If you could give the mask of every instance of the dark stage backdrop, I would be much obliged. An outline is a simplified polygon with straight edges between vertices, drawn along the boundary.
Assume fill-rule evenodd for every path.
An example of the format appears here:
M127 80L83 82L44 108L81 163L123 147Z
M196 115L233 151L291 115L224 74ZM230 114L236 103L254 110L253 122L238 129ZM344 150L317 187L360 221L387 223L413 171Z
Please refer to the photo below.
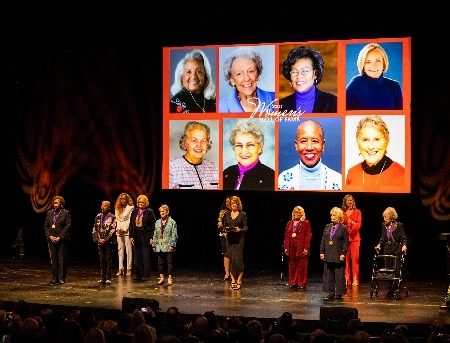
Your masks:
M412 194L382 194L360 193L354 195L358 207L363 212L362 243L362 275L369 279L374 248L379 238L383 211L388 205L396 208L409 236L407 273L421 277L445 277L446 244L439 240L439 233L450 230L450 160L448 132L450 117L448 82L450 65L444 57L430 59L430 47L436 47L444 41L443 32L434 26L432 33L422 27L407 23L420 22L405 14L385 21L369 30L361 19L359 30L354 22L343 21L335 11L329 11L327 26L316 27L317 18L311 18L310 33L286 32L286 26L277 25L241 33L242 25L230 25L226 12L218 13L217 19L204 12L205 24L216 29L205 29L197 35L174 29L172 36L162 27L155 27L148 18L158 17L157 13L136 14L121 12L119 25L104 13L99 16L78 16L84 20L78 24L75 13L66 24L61 16L56 23L31 11L25 16L12 16L12 39L8 40L5 70L7 110L2 119L2 134L4 155L2 191L4 215L1 228L0 257L11 257L19 252L14 246L19 229L24 229L25 258L40 258L49 260L43 227L45 212L51 205L51 199L56 193L64 196L72 218L70 256L72 263L98 264L97 250L90 236L94 218L100 210L101 200L110 200L113 204L120 192L127 191L134 197L142 193L150 197L152 209L156 212L161 204L169 204L171 214L179 226L179 240L175 264L177 268L203 267L221 273L223 268L216 226L218 211L224 197L231 194L223 191L173 191L161 189L162 145L162 50L164 46L215 44L231 44L381 37L411 37L412 57L412 101L411 105L412 159ZM322 265L318 257L318 246L324 226L328 223L330 208L341 205L344 194L305 192L273 193L240 191L240 196L249 221L249 230L245 238L245 263L248 271L281 270L281 247L285 225L296 205L304 207L313 229L310 270L321 274ZM398 31L383 26L392 21ZM421 23L425 23L427 15L421 12ZM440 21L432 16L434 24ZM228 32L220 34L225 26Z

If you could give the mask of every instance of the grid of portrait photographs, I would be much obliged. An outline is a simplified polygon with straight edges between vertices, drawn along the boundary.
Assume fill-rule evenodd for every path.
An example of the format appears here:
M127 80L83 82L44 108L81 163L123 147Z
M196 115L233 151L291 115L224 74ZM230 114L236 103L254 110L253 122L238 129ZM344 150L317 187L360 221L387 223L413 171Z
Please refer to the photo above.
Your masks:
M256 44L252 45L223 45L163 47L163 142L162 189L223 190L357 192L409 193L411 189L410 122L411 86L411 37Z

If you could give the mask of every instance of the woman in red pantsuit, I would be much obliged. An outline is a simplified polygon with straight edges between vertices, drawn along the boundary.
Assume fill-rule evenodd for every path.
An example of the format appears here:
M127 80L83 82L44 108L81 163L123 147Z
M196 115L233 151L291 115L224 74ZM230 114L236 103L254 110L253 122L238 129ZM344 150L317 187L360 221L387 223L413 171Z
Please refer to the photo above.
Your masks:
M342 208L341 208L344 213L344 217L343 224L347 226L349 237L349 244L346 259L346 266L345 271L346 285L359 286L359 266L360 244L360 230L362 223L362 218L361 211L356 208L356 204L353 197L350 195L346 195L343 199Z
M307 274L308 260L310 252L310 244L312 233L310 223L306 218L304 209L297 205L293 210L292 215L292 219L287 223L286 227L284 243L284 249L285 253L289 258L289 288L299 288L304 289L307 284Z

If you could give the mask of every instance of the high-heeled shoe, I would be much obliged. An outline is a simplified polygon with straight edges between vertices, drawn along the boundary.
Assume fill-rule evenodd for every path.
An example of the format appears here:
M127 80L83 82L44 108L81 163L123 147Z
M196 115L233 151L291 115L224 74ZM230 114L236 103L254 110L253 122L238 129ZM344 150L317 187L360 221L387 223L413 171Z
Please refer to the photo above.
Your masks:
M174 281L170 278L169 277L167 284L167 286L171 286L173 282Z
M225 276L223 280L226 281L230 281L231 279L231 277L229 276Z
M130 269L128 269L126 273L127 276L131 276L132 274L132 270Z
M124 275L124 270L123 269L119 269L116 275Z
M241 288L241 283L236 283L234 287L233 286L233 290L240 290Z
M234 290L235 286L236 288L237 283L231 283L229 287L230 290Z
M165 281L164 279L159 279L159 281L155 284L158 285L162 285L166 282Z

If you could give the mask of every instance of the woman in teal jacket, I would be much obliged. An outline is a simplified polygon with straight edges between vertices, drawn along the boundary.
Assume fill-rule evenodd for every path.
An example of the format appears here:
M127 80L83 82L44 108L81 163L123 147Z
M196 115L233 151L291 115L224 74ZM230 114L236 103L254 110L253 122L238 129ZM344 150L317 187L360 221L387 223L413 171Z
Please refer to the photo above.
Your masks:
M154 235L152 245L153 251L157 253L158 263L158 268L160 277L156 285L161 285L165 283L165 278L164 273L165 267L167 264L168 274L167 286L172 285L173 263L173 254L176 248L176 243L178 238L177 231L177 223L169 215L169 207L163 203L159 209L161 218L156 221Z

